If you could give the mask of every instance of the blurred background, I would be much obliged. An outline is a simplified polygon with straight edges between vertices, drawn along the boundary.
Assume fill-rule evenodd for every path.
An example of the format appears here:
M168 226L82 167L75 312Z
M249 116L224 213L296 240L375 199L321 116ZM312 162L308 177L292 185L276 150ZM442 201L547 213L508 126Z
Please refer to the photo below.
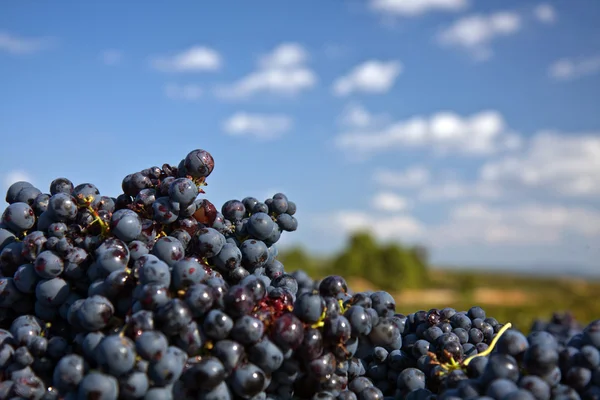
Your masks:
M448 306L464 309L479 304L500 320L510 320L526 331L534 319L569 310L584 323L600 317L600 111L600 3L596 0L533 1L523 0L412 0L212 2L66 1L45 2L1 2L0 11L0 190L3 194L14 181L27 180L46 192L52 179L63 176L77 183L93 182L105 195L118 196L124 175L162 163L176 164L191 150L202 147L213 154L216 166L206 188L206 197L219 207L227 200L253 196L262 200L282 191L298 205L299 231L283 236L280 257L288 270L304 269L316 278L334 273L345 276L353 290L384 289L395 295L401 313Z

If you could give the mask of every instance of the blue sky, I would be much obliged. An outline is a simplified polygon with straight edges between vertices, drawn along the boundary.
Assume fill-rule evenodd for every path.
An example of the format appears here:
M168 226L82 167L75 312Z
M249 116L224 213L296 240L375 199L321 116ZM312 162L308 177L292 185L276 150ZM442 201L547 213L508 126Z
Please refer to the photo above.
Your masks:
M191 149L204 148L213 154L217 165L208 182L207 197L219 206L228 199L250 196L264 198L282 190L298 204L299 230L284 237L282 245L301 244L315 253L326 254L341 248L352 230L369 228L381 239L428 245L435 264L589 272L597 270L600 253L600 115L597 110L600 95L599 4L593 0L556 1L406 0L345 1L250 2L178 2L177 8L162 2L59 2L5 4L0 15L0 171L2 192L13 180L27 178L45 192L51 180L64 175L76 183L93 182L106 195L117 195L124 175L161 163L177 164Z

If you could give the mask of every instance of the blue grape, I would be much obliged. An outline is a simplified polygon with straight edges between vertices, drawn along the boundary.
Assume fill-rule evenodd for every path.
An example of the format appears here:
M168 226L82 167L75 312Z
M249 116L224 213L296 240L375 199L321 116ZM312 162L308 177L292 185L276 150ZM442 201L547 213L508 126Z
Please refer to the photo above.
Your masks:
M255 238L259 240L264 240L270 236L274 228L275 224L272 219L268 214L264 213L256 213L249 216L247 228L249 233Z
M79 307L76 308L77 319L83 328L89 331L96 331L105 327L114 314L114 307L108 299L104 297L95 295L87 298L80 303ZM75 307L76 301L71 308Z
M135 346L131 339L117 335L111 335L103 338L97 346L95 350L96 360L101 367L108 371L114 376L121 376L132 371L135 364Z
M268 258L268 249L265 243L261 241L252 239L248 239L243 242L240 248L242 255L242 265L251 272L255 270L258 267L262 267L266 262Z
M150 383L146 374L138 371L133 372L120 378L119 383L119 396L124 399L131 400L139 399L144 397L148 391L150 387Z
M64 262L62 258L54 251L47 250L40 253L36 258L34 262L34 268L36 273L42 278L47 279L51 279L59 276L63 272L64 268Z
M10 204L14 203L18 200L16 200L18 194L23 188L32 187L34 186L30 183L25 181L18 181L13 183L9 186L9 187L6 194L5 201Z
M214 228L200 228L194 237L197 251L199 256L208 258L217 256L224 246L226 241L224 236Z
M25 187L20 190L15 198L15 202L21 202L26 203L31 206L35 201L36 197L43 193L37 188L35 187Z
M36 220L34 211L28 203L17 202L9 205L2 214L1 221L4 224L11 230L16 233L20 233L30 229L34 226Z
M221 212L224 218L232 222L232 223L240 221L244 218L246 212L246 208L242 202L238 200L230 200L225 202L222 207Z
M113 400L118 398L119 390L117 379L109 375L95 371L91 371L82 379L78 387L77 394L77 399L86 399L93 398L99 400Z
M169 265L154 255L149 254L141 258L142 263L138 271L139 280L143 285L151 283L156 283L166 287L170 286L171 278L171 273L169 269Z
M167 350L159 360L151 362L148 367L148 377L158 385L163 386L173 383L180 378L187 360L187 354L180 349L174 346L169 346Z
M204 284L198 283L192 285L187 288L184 298L184 300L191 310L194 317L198 318L204 316L204 314L212 309L215 299L215 291L209 286Z
M54 179L51 183L49 189L52 196L58 193L65 193L69 194L73 192L74 187L73 183L67 178L62 177Z
M171 182L169 186L169 196L172 201L179 203L184 207L186 207L192 204L196 198L198 194L198 190L196 185L190 179L186 178L179 178Z
M185 250L182 244L175 238L170 236L166 236L161 238L157 240L152 249L152 254L153 254L163 261L171 268L175 263L183 258L185 254Z
M217 340L221 340L225 339L233 328L234 323L231 317L222 311L217 309L213 309L208 312L205 318L203 324L203 329L206 335L211 338Z
M233 392L239 396L245 398L249 398L256 395L261 392L264 388L266 381L265 373L256 365L251 363L247 363L237 368L230 377L230 386Z
M211 154L207 151L201 149L197 149L192 151L185 157L184 162L184 166L187 173L191 176L197 178L205 178L209 176L212 172L214 168L214 160Z
M142 221L139 215L134 211L127 209L121 209L114 212L111 218L110 225L111 231L116 237L125 242L129 242L138 238L142 231Z
M75 390L83 378L85 373L84 359L80 356L75 354L70 354L61 358L54 369L53 376L53 385L62 392L66 392Z

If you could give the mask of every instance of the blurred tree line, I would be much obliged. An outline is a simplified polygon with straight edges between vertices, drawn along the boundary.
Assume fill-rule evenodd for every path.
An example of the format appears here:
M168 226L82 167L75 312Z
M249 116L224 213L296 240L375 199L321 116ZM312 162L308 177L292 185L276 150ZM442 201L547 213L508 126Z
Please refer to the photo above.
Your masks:
M340 275L346 278L361 278L384 290L394 291L403 288L421 288L429 286L428 265L428 250L422 246L405 246L399 243L379 243L369 232L357 232L350 237L346 245L338 254L326 259L317 259L310 255L302 247L297 247L281 252L278 258L284 265L287 271L303 270L316 279L331 275Z

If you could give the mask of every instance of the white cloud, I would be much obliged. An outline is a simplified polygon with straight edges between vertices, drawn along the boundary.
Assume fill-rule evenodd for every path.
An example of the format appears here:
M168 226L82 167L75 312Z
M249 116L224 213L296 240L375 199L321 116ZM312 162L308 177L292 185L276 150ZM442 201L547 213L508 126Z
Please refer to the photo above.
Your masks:
M409 202L405 198L394 193L388 192L378 192L373 198L371 203L374 209L381 211L388 212L397 212L406 210L409 206Z
M332 89L335 95L340 96L346 96L354 92L360 92L376 94L384 93L390 90L394 84L397 78L403 70L402 64L398 61L387 61L369 60L353 68L348 74L337 79L334 83Z
M225 121L223 125L223 129L227 134L237 136L253 136L260 139L273 139L280 136L292 128L293 122L289 116L281 115L249 114L251 113L238 112Z
M387 169L377 169L373 175L373 180L378 184L386 187L397 188L406 188L419 187L425 185L430 181L431 175L428 169L421 166L412 166L403 171L394 171Z
M231 84L217 89L216 94L221 97L232 99L246 98L261 92L291 96L314 87L318 81L314 72L306 66L308 58L308 53L304 47L297 43L283 43L277 47L270 53L259 58L257 70Z
M100 56L101 61L106 65L111 66L117 65L120 64L123 58L123 52L114 49L110 49L102 52Z
M390 215L388 213L381 215L375 215L371 213L351 210L342 210L322 216L315 217L312 223L320 232L344 237L351 233L358 231L369 231L380 240L399 240L403 241L420 238L425 232L425 228L421 222L409 215L398 214Z
M216 51L210 48L202 46L194 46L179 53L168 56L164 56L156 57L151 60L151 65L156 69L165 72L186 72L209 71L214 71L220 69L222 65L222 60L220 54Z
M0 182L0 202L4 203L5 201L6 193L9 187L14 183L20 181L25 181L30 183L36 186L32 176L26 171L18 169L19 170L12 170L5 172L0 173L0 176L2 176L2 180Z
M7 172L3 174L3 183L7 188L15 182L24 181L28 182L33 184L32 176L27 172L23 170L13 170Z
M468 0L370 0L369 6L373 11L385 14L408 17L412 17L435 11L459 11L466 8L468 5Z
M380 125L386 122L389 118L385 115L375 115L373 114L361 105L356 103L351 103L344 108L338 120L340 125L351 129L359 129L372 128Z
M32 54L46 49L52 45L55 41L54 39L45 37L43 38L29 38L13 35L6 32L0 32L0 51L5 51L9 53L22 55L27 54Z
M193 101L198 99L202 96L203 92L202 88L198 85L194 84L189 84L181 85L172 83L166 85L164 89L166 96L171 99Z
M433 228L428 232L435 247L462 244L515 245L522 246L537 244L555 244L561 242L566 235L574 234L590 238L600 236L600 212L582 207L570 207L532 203L511 207L494 207L481 203L467 203L458 206L451 210L448 220L443 224Z
M507 157L503 159L486 163L481 170L481 179L486 182L504 185L508 188L535 189L569 197L600 195L600 132L585 134L561 134L554 132L542 132L535 135L524 152L520 155Z
M574 59L565 58L558 60L551 65L549 69L549 76L554 79L565 81L592 75L600 72L600 56Z
M551 24L557 21L557 17L556 12L553 6L547 3L543 3L536 6L533 11L534 17L539 21L547 24Z
M335 144L338 148L366 158L377 153L395 151L410 148L427 148L443 154L448 153L455 153L475 155L486 155L513 148L518 144L514 134L509 131L501 114L496 111L485 111L466 117L450 112L442 111L427 117L417 116L410 119L389 124L381 129L369 129L342 133L335 138Z
M479 182L469 183L456 180L446 180L448 181L435 182L423 188L418 194L419 200L426 201L447 201L467 199L477 198L490 199L499 199L504 193L501 187L492 183L484 182Z
M478 60L482 61L488 59L493 55L493 51L490 46L495 39L512 35L518 32L522 27L522 18L518 13L509 11L502 11L486 15L482 14L475 14L464 17L458 20L451 25L440 32L438 36L438 42L445 46L462 48L467 51Z

